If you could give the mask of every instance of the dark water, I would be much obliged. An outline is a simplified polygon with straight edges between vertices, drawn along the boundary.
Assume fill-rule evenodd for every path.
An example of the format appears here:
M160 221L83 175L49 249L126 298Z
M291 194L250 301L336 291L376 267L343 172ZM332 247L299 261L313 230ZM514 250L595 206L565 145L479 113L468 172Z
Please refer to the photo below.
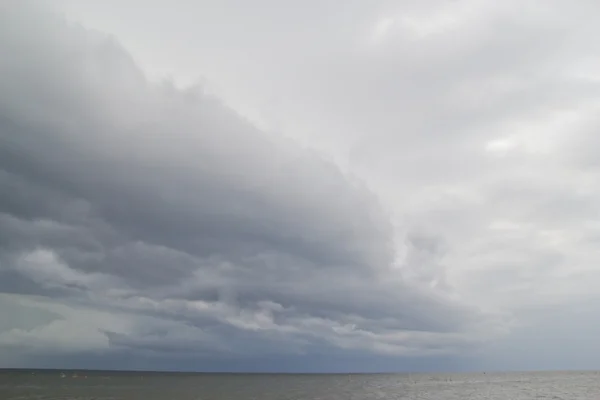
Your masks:
M600 399L600 372L493 373L461 374L373 375L251 375L189 374L78 372L75 378L72 371L63 379L57 371L2 371L0 375L0 400L207 400L246 400L334 400L373 399L490 400L554 399L585 400Z

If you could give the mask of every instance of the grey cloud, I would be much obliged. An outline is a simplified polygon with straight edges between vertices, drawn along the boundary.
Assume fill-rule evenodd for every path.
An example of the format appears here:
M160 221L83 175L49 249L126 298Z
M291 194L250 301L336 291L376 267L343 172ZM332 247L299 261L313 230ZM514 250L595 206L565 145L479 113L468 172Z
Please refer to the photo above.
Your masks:
M577 365L554 348L571 336L552 326L569 327L574 344L597 312L597 248L600 196L597 189L598 3L591 1L403 1L325 1L309 0L292 9L276 1L202 1L176 6L156 0L139 19L140 0L95 2L71 1L70 12L91 25L114 31L154 75L170 70L189 81L203 73L208 83L195 91L146 84L130 63L101 60L111 51L94 52L111 81L120 82L122 94L116 102L112 85L95 85L81 78L90 100L52 104L62 115L70 110L84 110L88 136L111 140L72 144L70 149L85 149L96 157L70 160L85 179L61 172L60 162L43 174L13 155L12 168L30 180L30 193L40 196L42 179L48 194L46 204L3 199L18 217L55 215L65 204L80 204L78 217L63 211L59 220L74 225L104 223L112 233L99 242L114 241L102 251L53 248L69 266L92 273L103 264L80 262L96 254L114 257L112 273L136 289L120 289L118 300L102 296L102 306L209 327L239 326L241 334L253 329L287 330L287 337L301 337L298 347L328 354L358 348L381 353L407 352L406 344L425 353L439 345L463 354L475 342L492 342L498 332L510 334L490 360L506 365L504 356L527 364ZM156 139L160 132L195 127L217 132L228 117L213 118L223 108L203 91L217 93L262 126L280 131L320 149L346 170L367 181L390 212L372 219L357 211L372 201L344 188L349 182L332 165L276 138L246 141L240 123L224 141L213 138L178 146ZM159 259L169 254L184 262L165 286L163 274L124 268L126 254L143 262L142 247ZM2 103L17 116L36 107L13 83L11 102ZM304 158L279 179L268 180L263 173L271 166ZM66 138L79 127L54 120L55 137ZM386 17L388 30L374 39L374 27ZM132 344L140 330L122 328L121 332ZM595 357L589 342L572 353ZM585 317L571 318L585 301L591 305ZM477 304L486 316L466 311L461 303ZM543 320L544 308L562 308L554 317ZM50 143L20 153L43 155ZM114 148L126 130L131 146ZM535 331L542 328L549 345L540 346ZM231 202L214 202L224 194L235 197ZM290 187L285 180L293 180L295 192L273 189ZM321 191L314 197L303 195L309 188ZM121 165L118 185L112 168ZM25 194L25 184L9 184ZM263 299L282 307L262 307ZM31 233L27 243L43 242ZM344 213L338 200L349 201ZM39 80L29 88L47 87ZM160 210L171 209L167 219Z
M420 283L403 279L401 270L394 270L394 229L374 194L344 175L333 163L293 142L257 129L202 89L184 90L148 82L127 53L112 39L10 1L0 12L0 52L13 55L0 61L0 277L2 291L16 295L42 294L63 320L49 324L41 318L38 327L21 330L4 338L4 347L37 336L41 348L56 339L68 347L67 339L56 338L56 332L80 325L89 336L76 343L77 348L146 350L179 354L189 349L261 354L294 348L297 352L343 348L379 353L412 354L445 351L479 340L470 329L488 324L487 316L428 285L436 274L424 273ZM422 259L422 268L437 257L436 241L412 238L413 244L432 257ZM85 312L99 313L96 321Z

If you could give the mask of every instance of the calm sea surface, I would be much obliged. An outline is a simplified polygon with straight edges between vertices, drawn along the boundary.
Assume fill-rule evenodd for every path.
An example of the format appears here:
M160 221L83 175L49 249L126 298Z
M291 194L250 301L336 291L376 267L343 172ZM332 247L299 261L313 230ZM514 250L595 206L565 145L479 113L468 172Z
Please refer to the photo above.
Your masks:
M241 400L309 400L395 399L476 400L484 399L499 400L544 399L593 400L600 399L600 372L493 373L463 374L365 375L250 375L127 373L101 372L78 372L75 378L72 371L63 379L57 371L0 371L0 400L7 400L214 400L230 399Z

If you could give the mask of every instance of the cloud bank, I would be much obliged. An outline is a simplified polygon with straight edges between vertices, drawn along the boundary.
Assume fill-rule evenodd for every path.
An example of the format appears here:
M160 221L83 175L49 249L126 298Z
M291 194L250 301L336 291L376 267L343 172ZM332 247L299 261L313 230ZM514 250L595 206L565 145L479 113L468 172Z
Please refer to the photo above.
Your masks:
M405 234L403 260L420 273L412 277L398 262L398 236L388 212L364 183L345 172L323 154L274 133L261 130L199 86L181 89L170 83L151 83L116 38L65 21L58 15L25 2L8 2L0 7L0 54L11 54L0 59L0 306L9 318L0 320L0 349L23 356L122 353L140 356L220 358L318 354L442 355L471 349L498 329L491 315L461 301L440 279L439 259L444 253L444 240L420 230Z

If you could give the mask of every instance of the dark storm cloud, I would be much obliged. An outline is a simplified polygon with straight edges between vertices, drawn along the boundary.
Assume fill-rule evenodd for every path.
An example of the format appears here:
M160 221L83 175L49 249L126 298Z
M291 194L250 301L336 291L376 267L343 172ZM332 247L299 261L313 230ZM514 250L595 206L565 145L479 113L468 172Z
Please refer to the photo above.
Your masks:
M94 314L122 338L120 350L143 336L145 344L166 347L175 339L199 348L198 340L157 336L165 319L197 327L212 346L228 326L264 337L269 331L297 341L290 348L329 354L352 351L409 352L403 345L423 351L440 348L466 354L474 342L483 340L492 364L564 368L582 354L589 360L598 359L589 324L597 307L599 214L598 157L599 74L597 2L544 0L521 1L307 0L293 9L276 0L202 0L174 5L164 0L59 0L69 4L69 17L116 34L152 77L172 73L180 83L204 74L208 88L267 130L276 128L329 154L337 164L365 180L389 210L396 231L358 233L356 237L314 234L326 226L337 226L344 233L360 206L335 221L330 195L285 197L259 182L272 153L264 147L284 149L279 163L305 153L292 143L289 147L276 139L243 141L202 140L184 147L136 136L140 130L196 132L220 107L203 114L209 98L198 90L182 90L147 84L125 56L85 65L88 80L77 67L41 62L71 79L83 76L79 85L61 89L61 96L88 100L51 104L62 111L43 115L87 115L86 136L107 140L77 143L103 156L72 161L90 184L46 177L47 202L43 206L26 200L40 189L9 203L15 213L45 215L78 197L79 216L61 213L62 225L104 224L103 249L51 246L55 256L36 252L27 259L11 250L16 275L27 281L41 259L52 260L69 284L46 275L29 284L28 293L41 286L55 299L68 295L70 307L109 309L127 315L133 325ZM22 95L25 86L15 79L6 107L23 118L52 108ZM232 189L247 188L236 179L256 185L236 196L258 214L231 211L231 202L218 202L226 214L199 212L216 208L206 193L219 200ZM160 199L173 209L165 219L156 194L170 186L162 176L186 182L186 197L171 195ZM304 193L326 176L315 166L318 156L300 164L312 167L305 180L294 179L294 187ZM154 268L127 268L129 257L154 266L174 257L180 267L171 274ZM84 316L71 314L37 336L83 326ZM478 325L481 315L464 312L460 300L495 314L497 325ZM100 161L121 160L119 187L137 186L112 198L117 180ZM52 137L69 141L78 125L50 118L58 128ZM95 340L80 347L106 348L107 337L87 332ZM315 204L325 212L288 213L304 204ZM89 34L67 35L64 43L86 43ZM61 267L63 263L87 274L105 272L91 280ZM385 226L384 221L357 222L358 230ZM202 197L185 172L202 179ZM497 332L508 333L502 346L492 349ZM31 181L35 177L28 163L18 169ZM78 233L78 240L97 235L95 227ZM98 295L110 280L115 288L105 297ZM158 184L147 178L147 170L162 177ZM224 119L206 130L221 133ZM582 303L591 304L588 314L578 315ZM46 80L29 77L34 90ZM171 114L159 112L168 97ZM201 120L186 120L184 107ZM339 198L356 198L342 187ZM41 156L51 144L38 141ZM544 309L553 310L549 319L540 321ZM32 244L39 238L20 229ZM185 198L199 210L187 212ZM393 250L381 251L393 236ZM104 46L103 54L108 55L117 47ZM68 79L49 79L59 87ZM143 257L141 249L151 249L152 257ZM90 193L100 183L109 189ZM143 153L134 163L122 160ZM13 249L24 244L12 239ZM197 228L200 214L205 228Z
M339 348L390 354L442 353L475 340L485 319L479 313L427 285L437 274L423 274L421 286L402 279L402 271L394 268L394 232L384 211L367 188L342 174L335 165L318 154L278 136L261 131L200 89L179 90L172 86L149 83L126 52L110 37L69 24L26 3L8 2L0 10L0 54L11 54L0 61L0 289L15 299L61 315L61 320L40 320L37 328L15 327L0 343L9 348L22 340L33 340L33 348L41 351L60 341L59 351L100 351L113 348L177 354L191 352L274 354ZM414 236L410 244L427 262L436 258L440 251L435 240ZM28 300L23 295L38 295L47 300Z

